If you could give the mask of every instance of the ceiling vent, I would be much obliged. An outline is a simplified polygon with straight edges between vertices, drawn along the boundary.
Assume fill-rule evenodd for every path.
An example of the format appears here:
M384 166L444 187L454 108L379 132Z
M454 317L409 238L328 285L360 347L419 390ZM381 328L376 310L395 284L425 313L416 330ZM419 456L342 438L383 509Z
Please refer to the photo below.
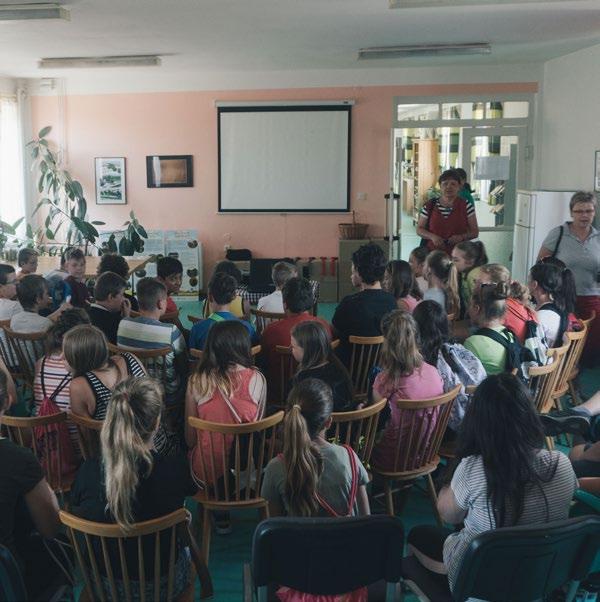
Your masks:
M445 56L451 56L481 54L491 54L491 47L489 43L481 42L474 43L458 43L419 45L388 46L364 48L359 50L358 58L362 60L367 59L386 59L416 57Z
M31 4L10 4L0 5L0 21L27 20L70 20L70 12L59 4L55 3L33 3Z
M67 57L45 58L40 60L38 66L42 69L88 68L117 67L161 66L161 59L159 55L131 55L129 56L80 57Z

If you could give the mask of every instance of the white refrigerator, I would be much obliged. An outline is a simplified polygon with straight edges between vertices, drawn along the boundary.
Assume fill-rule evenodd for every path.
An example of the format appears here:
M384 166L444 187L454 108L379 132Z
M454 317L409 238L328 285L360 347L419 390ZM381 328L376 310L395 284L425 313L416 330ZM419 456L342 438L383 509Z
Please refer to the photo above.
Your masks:
M512 278L526 284L529 269L535 262L543 241L551 229L570 220L569 202L574 192L570 191L530 191L518 190L514 233L512 263Z

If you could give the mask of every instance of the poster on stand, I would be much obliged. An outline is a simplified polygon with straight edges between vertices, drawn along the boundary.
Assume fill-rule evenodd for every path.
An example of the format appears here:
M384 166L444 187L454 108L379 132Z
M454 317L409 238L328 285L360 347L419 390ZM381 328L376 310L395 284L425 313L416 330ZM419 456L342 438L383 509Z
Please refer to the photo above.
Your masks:
M196 294L202 286L201 261L201 246L198 240L198 230L168 230L164 232L165 240L165 254L175 257L181 261L183 268L183 274L181 290L181 294Z
M144 248L143 252L139 253L136 252L135 255L152 256L165 256L165 244L164 231L160 230L147 230L148 238L144 240ZM136 274L137 277L155 277L157 274L155 261L150 261L143 270Z

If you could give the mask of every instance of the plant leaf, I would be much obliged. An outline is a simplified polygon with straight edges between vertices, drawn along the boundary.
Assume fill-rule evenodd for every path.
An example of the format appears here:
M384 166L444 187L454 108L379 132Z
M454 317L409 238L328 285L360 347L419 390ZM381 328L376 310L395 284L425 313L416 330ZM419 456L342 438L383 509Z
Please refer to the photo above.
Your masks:
M106 223L102 221L95 220L91 222L91 223L95 225L106 225Z
M40 138L43 138L49 134L52 129L52 127L51 126L47 126L43 128L42 128L38 134L39 139Z
M25 218L24 216L20 218L12 224L12 228L16 230L21 224L24 220Z
M46 233L45 231L46 236L49 240L53 240L54 238L54 234L50 228L46 228Z
M148 235L144 227L140 225L138 225L138 231L139 235L143 238L148 238Z
M118 250L119 249L119 254L128 256L133 254L135 250L131 241L124 237L119 242Z

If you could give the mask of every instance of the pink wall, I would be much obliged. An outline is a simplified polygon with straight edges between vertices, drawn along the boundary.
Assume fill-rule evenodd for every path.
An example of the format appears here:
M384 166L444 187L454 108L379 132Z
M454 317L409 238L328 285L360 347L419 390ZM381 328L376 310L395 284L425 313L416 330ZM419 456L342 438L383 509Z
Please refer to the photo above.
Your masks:
M132 209L145 227L165 229L192 228L198 229L204 252L205 273L224 254L223 247L227 242L236 248L250 248L256 256L337 256L338 222L348 221L348 215L218 215L217 128L215 101L304 100L353 99L352 134L351 199L360 220L371 224L370 235L383 236L385 221L384 194L388 191L390 130L393 96L458 95L492 93L537 92L537 83L513 83L508 84L481 84L319 88L251 91L151 93L67 96L65 100L65 132L69 169L73 176L81 181L87 196L91 218L106 221L110 228L123 224ZM145 156L154 154L193 154L195 187L178 189L147 189L146 184ZM126 156L127 205L99 206L95 204L94 158L104 156ZM47 125L55 126L54 136L61 131L58 97L32 97L33 132ZM367 201L355 201L357 192L366 192Z

